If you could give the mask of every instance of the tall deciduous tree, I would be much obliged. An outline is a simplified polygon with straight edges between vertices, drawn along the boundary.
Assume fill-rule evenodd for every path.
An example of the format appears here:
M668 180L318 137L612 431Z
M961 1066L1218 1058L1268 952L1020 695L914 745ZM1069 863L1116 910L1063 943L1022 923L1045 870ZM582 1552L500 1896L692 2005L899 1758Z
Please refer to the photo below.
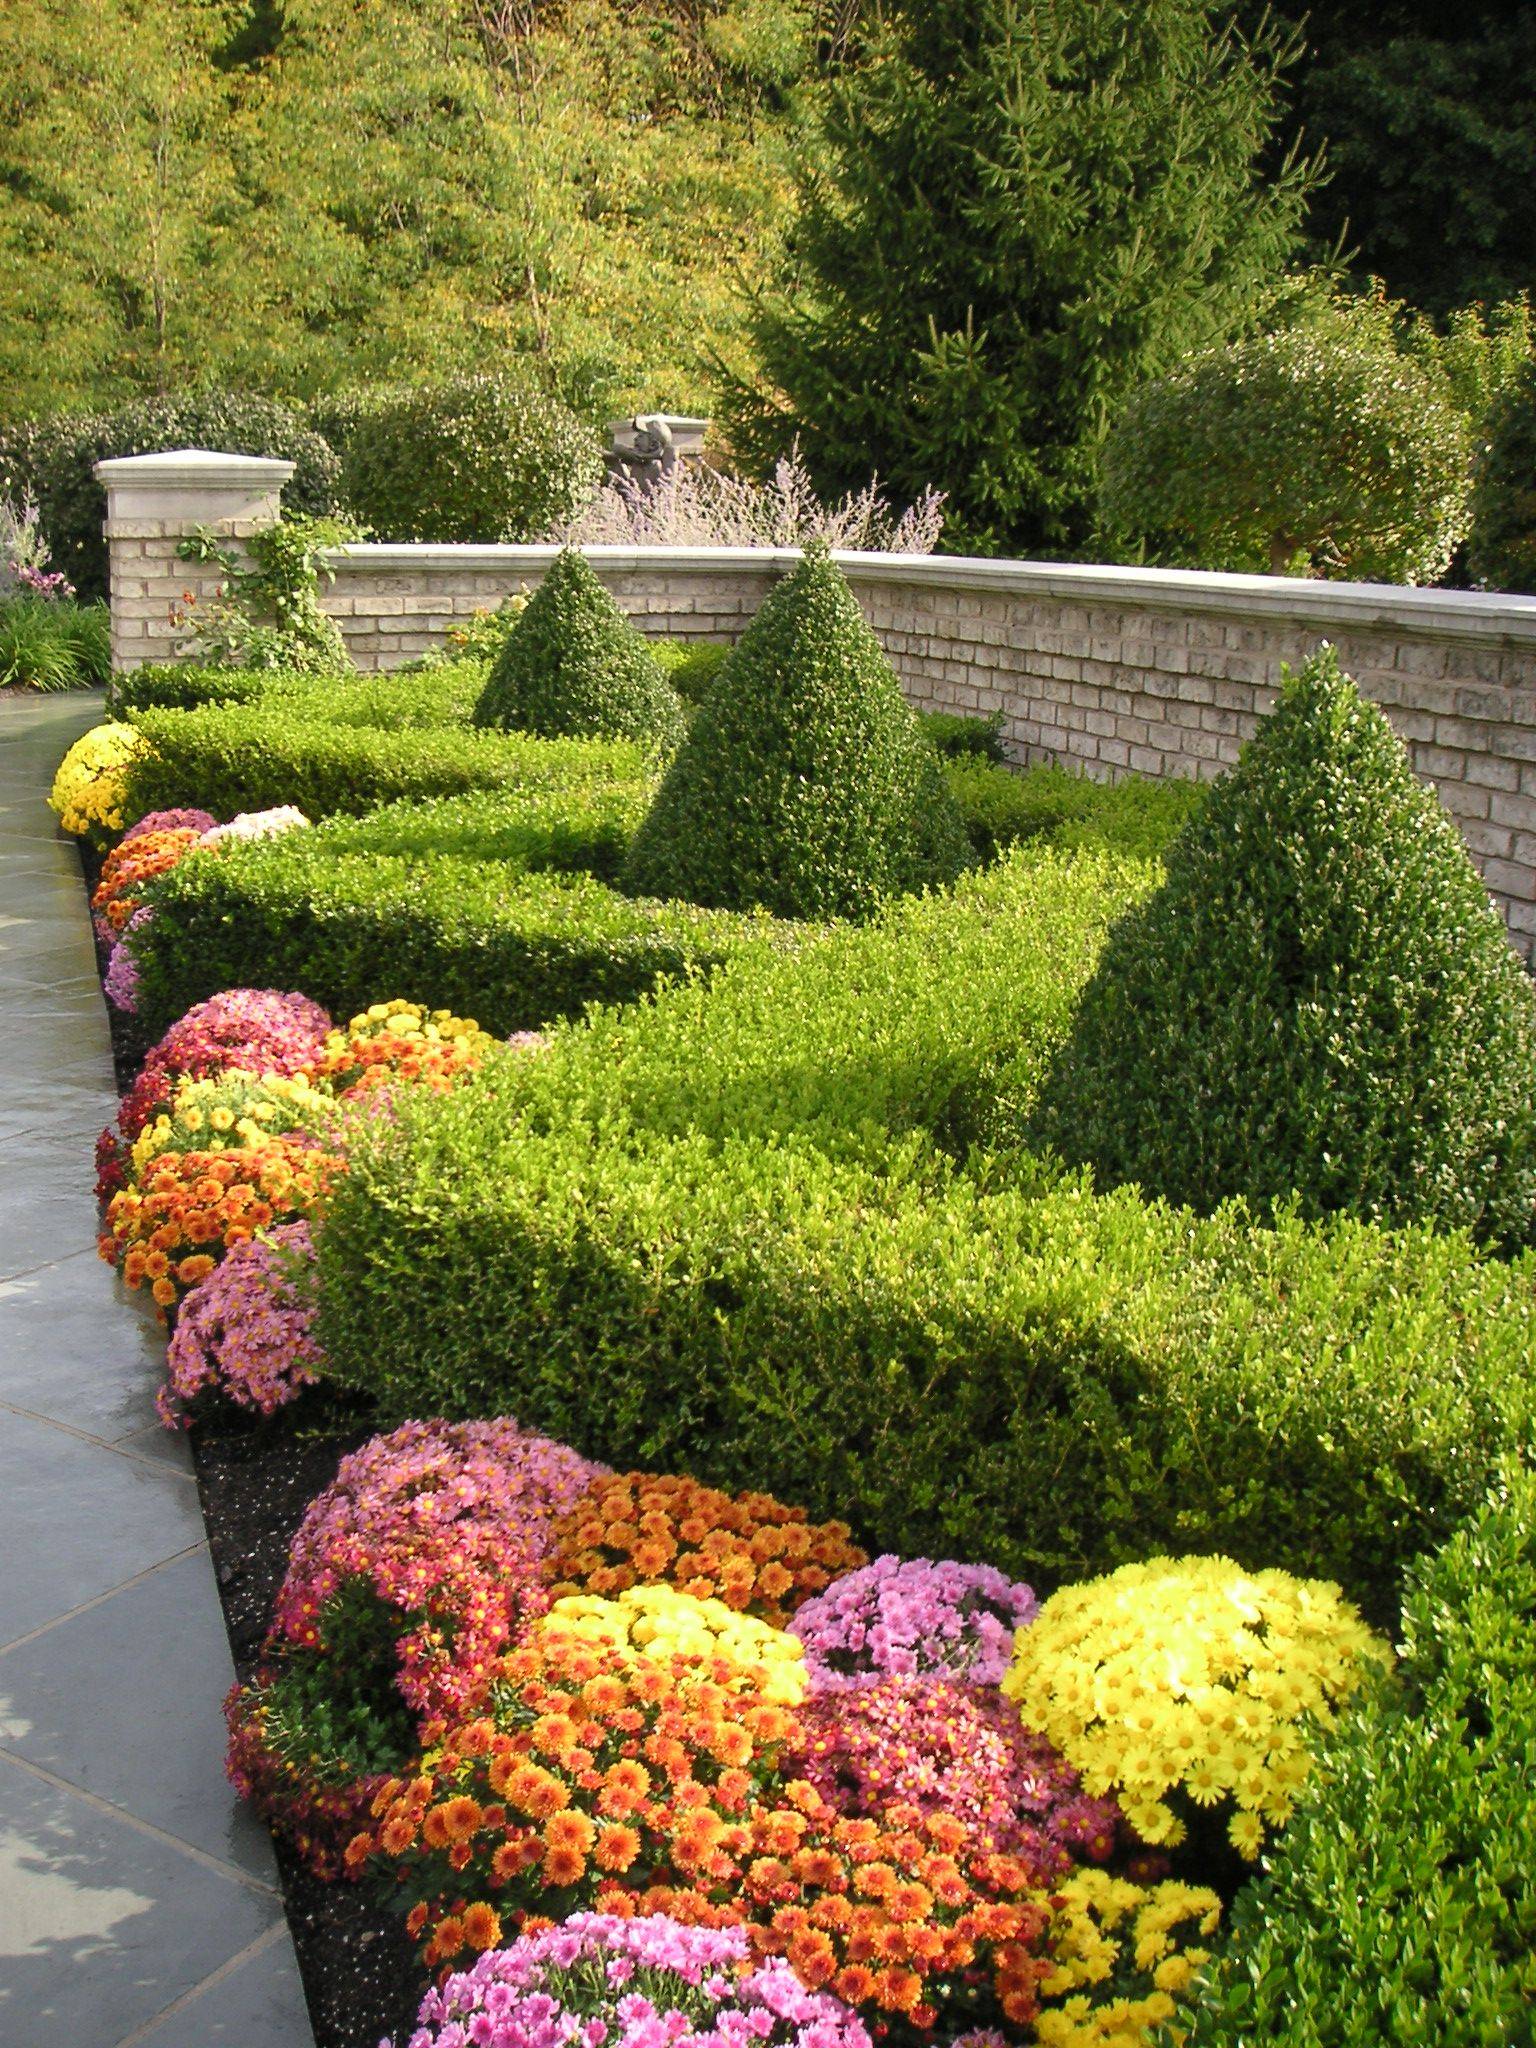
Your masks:
M99 4L99 0L7 0L0 12L0 293L4 316L0 363L7 409L47 403L89 377L101 396L168 389L183 362L209 349L226 310L244 212L234 173L225 86L211 60L241 9L222 0L177 0L177 5Z
M766 376L756 387L731 379L725 407L740 447L766 461L797 436L823 488L846 491L875 467L902 496L936 485L948 492L948 543L980 550L1071 550L1085 535L1098 447L1109 416L1138 382L1237 329L1294 244L1311 172L1294 156L1264 183L1254 168L1279 118L1281 79L1293 49L1264 29L1241 39L1211 0L900 0L888 38L837 90L801 169L802 211L786 247L779 294L759 304L754 329Z

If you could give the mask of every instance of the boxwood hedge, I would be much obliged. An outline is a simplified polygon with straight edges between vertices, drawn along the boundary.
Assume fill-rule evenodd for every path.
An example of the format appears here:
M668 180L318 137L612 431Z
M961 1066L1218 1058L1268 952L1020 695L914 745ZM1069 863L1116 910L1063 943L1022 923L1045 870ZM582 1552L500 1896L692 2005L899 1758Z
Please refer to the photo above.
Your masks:
M626 899L577 864L607 858L615 829L613 814L595 797L585 824L563 795L558 813L541 824L532 811L499 827L507 844L520 839L520 860L436 853L429 862L401 852L338 851L319 830L197 854L158 882L152 892L155 915L133 941L140 968L137 1019L142 1030L155 1035L194 1003L224 988L249 985L297 988L342 1015L389 996L452 1008L498 1033L533 1028L592 1003L630 1001L665 978L712 966L771 925L769 920ZM397 819L391 828L408 840L410 824Z
M530 736L471 732L429 719L413 728L394 707L441 701L442 691L456 687L448 670L409 679L369 678L342 690L355 715L386 723L345 724L346 705L333 705L323 718L306 697L180 711L148 711L134 715L146 745L129 768L124 806L130 819L156 809L196 805L222 817L291 803L314 821L338 813L360 814L397 798L442 796L478 790L632 779L642 772L642 753L633 743L616 740L548 740Z
M108 708L116 717L154 708L192 710L218 705L278 704L326 723L372 725L386 729L440 725L465 726L484 677L484 665L475 661L439 662L430 669L337 676L273 669L244 669L187 662L150 664L115 675L108 691Z
M681 702L661 664L579 551L568 547L558 555L500 647L472 713L476 727L541 733L547 736L616 736L674 746L684 729Z
M1384 714L1362 698L1327 646L1283 685L1278 706L1169 852L1167 882L1112 935L1042 1108L1037 1135L1101 1176L1204 1208L1228 1198L1294 1199L1312 1216L1341 1210L1375 1220L1465 1227L1504 1246L1536 1240L1536 993L1452 819L1416 774Z
M1501 1450L1531 1426L1536 1265L1485 1261L1461 1238L1284 1217L1260 1228L1238 1204L1203 1219L1121 1190L1099 1197L1029 1161L945 1154L1009 1049L1021 1072L1045 1059L1108 911L1102 863L1082 862L1079 911L1066 888L1033 934L1014 928L1006 888L993 906L1011 944L969 943L977 900L934 899L923 944L898 924L887 952L828 960L862 935L840 932L767 975L758 957L616 1020L575 1027L535 1061L508 1061L468 1088L364 1136L325 1234L323 1338L334 1372L392 1414L513 1412L611 1460L692 1469L723 1485L764 1487L854 1521L871 1544L995 1561L1049 1584L1164 1549L1211 1550L1338 1579L1384 1618L1406 1559L1474 1504ZM946 1001L977 1028L919 1050Z
M775 588L733 649L698 709L632 847L624 885L635 892L735 908L763 906L782 916L867 918L893 893L953 880L969 859L962 823L935 756L845 578L824 548L812 546L794 572Z

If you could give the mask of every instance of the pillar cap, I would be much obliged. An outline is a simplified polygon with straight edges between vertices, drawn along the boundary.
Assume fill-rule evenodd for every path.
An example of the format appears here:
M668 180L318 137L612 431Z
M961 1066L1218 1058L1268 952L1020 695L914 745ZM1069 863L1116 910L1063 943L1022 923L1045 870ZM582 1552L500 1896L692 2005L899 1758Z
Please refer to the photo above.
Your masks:
M94 473L105 486L119 485L207 489L232 486L243 491L281 488L292 477L296 465L289 459L243 455L188 448L105 459L95 464Z

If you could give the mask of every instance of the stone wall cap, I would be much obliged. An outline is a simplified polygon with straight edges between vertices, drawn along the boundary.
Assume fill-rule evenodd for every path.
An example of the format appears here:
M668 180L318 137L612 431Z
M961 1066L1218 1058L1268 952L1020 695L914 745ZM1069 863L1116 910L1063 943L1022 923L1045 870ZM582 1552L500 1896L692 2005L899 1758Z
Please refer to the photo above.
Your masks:
M103 459L94 465L94 474L105 484L121 483L215 487L225 482L243 489L285 484L294 473L295 463L285 458L251 456L188 448Z
M1025 601L1042 598L1089 605L1195 612L1251 623L1263 621L1345 631L1380 630L1536 646L1536 596L1116 565L839 551L834 556L852 582L1008 594ZM331 551L331 560L353 572L537 572L560 551L556 544L407 544L361 543ZM681 571L782 575L801 559L799 548L602 545L581 548L593 565L614 572Z

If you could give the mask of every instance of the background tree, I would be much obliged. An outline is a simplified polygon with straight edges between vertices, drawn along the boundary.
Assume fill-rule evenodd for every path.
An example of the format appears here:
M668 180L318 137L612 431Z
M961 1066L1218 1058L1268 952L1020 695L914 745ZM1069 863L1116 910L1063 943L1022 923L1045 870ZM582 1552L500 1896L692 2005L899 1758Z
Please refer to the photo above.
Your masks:
M1262 185L1254 167L1277 122L1288 47L1264 29L1244 41L1205 0L901 0L890 34L838 88L800 160L800 216L790 232L775 296L760 303L751 327L764 369L760 381L729 379L724 410L741 451L765 464L796 436L823 491L844 492L875 468L900 496L936 485L948 492L949 545L986 551L1068 550L1084 538L1104 424L1129 391L1194 348L1238 329L1295 244L1309 172L1291 160Z
M592 414L637 407L707 408L706 343L738 367L749 361L739 284L760 279L770 230L791 200L783 145L825 73L857 56L860 0L455 0L350 0L345 8L305 0L6 0L0 29L0 411L93 406L198 381L304 398L366 379L438 378L535 356L541 375Z
M1105 446L1099 512L1111 554L1129 549L1155 561L1220 570L1307 574L1414 583L1442 576L1467 529L1473 435L1432 336L1412 352L1385 297L1337 298L1310 290L1292 303L1278 328L1204 352L1144 387L1123 410ZM1481 405L1491 372L1461 336L1467 402Z
M1519 380L1506 392L1495 413L1488 444L1479 463L1474 483L1469 554L1471 571L1479 581L1496 589L1536 594L1536 360L1527 363Z
M247 211L235 178L225 88L213 60L239 9L216 0L177 0L170 7L129 7L116 0L8 0L0 15L0 380L8 411L46 405L88 385L98 398L169 390L189 362L217 352L217 326L228 320Z
M1450 10L1438 0L1281 0L1280 11L1306 38L1285 139L1300 133L1326 150L1328 177L1314 199L1308 225L1319 249L1342 246L1356 275L1382 277L1392 293L1439 317L1478 299L1488 304L1536 288L1536 190L1529 173L1536 142L1536 11L1484 1ZM1238 19L1251 26L1269 14L1266 0L1241 0Z

